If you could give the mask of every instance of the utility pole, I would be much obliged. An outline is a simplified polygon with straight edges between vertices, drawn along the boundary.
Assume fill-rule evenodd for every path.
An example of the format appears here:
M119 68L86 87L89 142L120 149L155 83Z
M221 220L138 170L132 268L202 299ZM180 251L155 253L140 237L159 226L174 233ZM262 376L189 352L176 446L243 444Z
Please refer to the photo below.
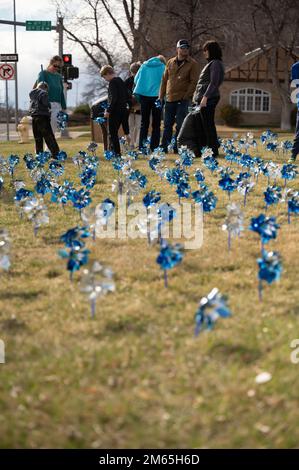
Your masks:
M15 128L17 131L18 121L18 84L17 61L15 64ZM16 0L13 0L13 5L14 25L14 52L16 55L17 51L17 46L16 27Z
M58 15L57 20L57 31L59 35L58 52L58 54L61 58L63 54L63 17L59 17Z
M58 53L61 58L62 58L63 52L63 17L59 16L59 12L57 12L57 31L59 35L58 48ZM66 138L70 138L69 133L67 128L61 130L61 137ZM66 106L67 104L67 81L64 77L64 81L63 83L64 87L64 91Z

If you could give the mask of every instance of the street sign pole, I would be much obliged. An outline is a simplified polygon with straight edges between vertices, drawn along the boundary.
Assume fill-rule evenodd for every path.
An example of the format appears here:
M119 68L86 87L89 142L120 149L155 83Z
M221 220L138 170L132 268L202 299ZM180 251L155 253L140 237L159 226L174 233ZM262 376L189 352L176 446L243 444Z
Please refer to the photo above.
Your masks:
M9 112L8 95L8 80L5 80L5 84L6 100L6 127L7 141L11 140L10 139L9 128Z
M18 78L17 61L15 64L15 128L17 132L18 120ZM16 26L16 4L15 0L13 2L14 22L14 53L17 54L17 45Z

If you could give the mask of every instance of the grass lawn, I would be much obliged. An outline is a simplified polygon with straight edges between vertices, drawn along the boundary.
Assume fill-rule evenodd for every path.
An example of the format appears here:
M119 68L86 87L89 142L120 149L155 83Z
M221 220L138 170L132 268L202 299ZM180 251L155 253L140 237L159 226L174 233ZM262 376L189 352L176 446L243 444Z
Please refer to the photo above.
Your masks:
M298 244L298 218L288 226L285 203L269 208L268 213L276 216L281 226L277 240L270 242L267 248L277 250L282 254L284 270L281 282L264 288L264 301L258 302L256 261L260 248L258 235L245 229L240 239L233 239L231 254L227 250L227 233L222 231L228 197L218 187L218 178L203 168L208 185L218 194L218 206L204 219L204 242L201 249L186 252L183 262L169 273L169 289L163 287L163 274L156 263L157 245L148 247L146 240L88 240L93 256L115 271L116 291L98 302L96 318L91 320L88 302L79 290L80 271L71 283L63 260L56 253L62 246L58 237L68 229L80 223L78 213L69 205L65 212L46 197L51 224L41 228L35 238L30 222L20 219L13 200L14 192L7 175L0 199L0 221L10 232L12 240L12 266L10 272L0 272L0 336L6 343L6 364L0 364L0 447L135 448L194 447L198 448L233 447L299 447L299 413L298 400L299 366L290 362L290 341L299 337ZM214 330L194 337L194 316L199 300L215 286L228 295L233 317L219 320ZM116 199L115 193L111 193L111 184L116 176L110 162L104 161L100 150L101 163L97 183L91 193L94 205L108 197ZM135 164L149 179L148 187L137 196L139 201L149 189L161 190L163 202L177 202L176 190L165 182L161 183L143 156ZM249 226L250 218L264 212L263 192L267 185L267 178L261 177L245 208L245 226ZM89 143L87 137L59 143L70 157ZM33 151L33 145L1 144L0 153L4 156ZM16 178L25 180L29 189L34 187L22 161L16 170ZM76 168L68 158L65 177L78 183ZM259 386L255 382L256 375L262 371L271 372L272 380ZM263 152L262 156L282 164L284 157ZM243 196L234 191L231 201L242 202ZM190 171L203 166L197 159ZM169 155L166 163L173 166L174 156ZM293 138L283 133L282 139ZM197 189L192 176L192 189ZM299 186L291 182L288 187Z

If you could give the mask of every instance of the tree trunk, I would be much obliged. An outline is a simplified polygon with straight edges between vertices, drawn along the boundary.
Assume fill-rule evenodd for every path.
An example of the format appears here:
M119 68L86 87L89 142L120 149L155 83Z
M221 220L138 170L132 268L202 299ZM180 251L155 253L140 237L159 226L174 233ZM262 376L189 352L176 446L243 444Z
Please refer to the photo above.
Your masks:
M282 103L281 118L281 130L291 130L291 116L292 104L286 101L283 101Z

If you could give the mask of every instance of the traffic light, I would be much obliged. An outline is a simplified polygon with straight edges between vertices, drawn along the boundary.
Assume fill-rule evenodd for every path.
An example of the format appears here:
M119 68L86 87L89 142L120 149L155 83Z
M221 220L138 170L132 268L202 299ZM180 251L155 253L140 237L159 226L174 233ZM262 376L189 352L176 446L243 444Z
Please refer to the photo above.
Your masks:
M72 65L72 54L64 54L62 55L63 63L63 68L62 72L65 80L70 80L77 79L79 76L79 68Z
M72 66L72 54L63 54L62 57L64 65L65 66L67 67Z
M79 77L79 69L78 67L70 66L71 67L67 67L65 71L65 77L67 80L71 80L76 79Z

